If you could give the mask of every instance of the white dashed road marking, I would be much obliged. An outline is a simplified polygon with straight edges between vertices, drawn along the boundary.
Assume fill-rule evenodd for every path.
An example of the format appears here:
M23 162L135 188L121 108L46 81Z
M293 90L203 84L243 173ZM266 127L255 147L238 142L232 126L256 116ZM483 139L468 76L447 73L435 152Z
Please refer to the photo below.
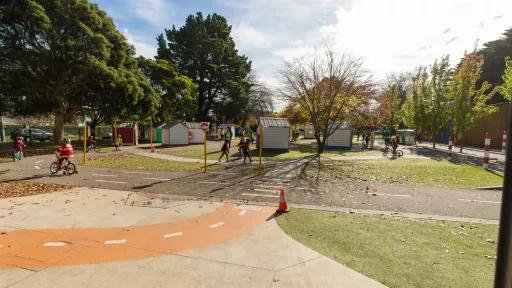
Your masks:
M262 187L267 188L276 188L278 189L284 186L274 185L269 185L255 184L254 186Z
M43 161L45 160L40 160L38 161L34 162L37 164L44 162Z
M220 222L210 225L210 228L215 229L213 228L217 228L225 224L223 223L225 222Z
M256 189L252 189L255 191L264 192L268 192L275 193L276 195L277 191L276 190L272 190L264 189L254 188Z
M247 210L243 210L239 212L239 215L242 216L246 214L247 212Z
M101 177L117 177L117 175L100 174L92 174L92 176Z
M177 233L172 233L163 235L164 238L170 238L180 236L184 235L183 234L182 232L175 232Z
M169 181L172 179L168 178L142 178L148 180L163 181Z
M392 194L376 193L372 193L372 194L380 196L384 196L397 197L409 197L409 198L413 196L409 195L403 194Z
M229 185L232 183L223 182L207 181L199 181L199 183L206 184L220 184L225 185Z
M39 166L33 166L34 168L38 170L41 169Z
M59 247L64 246L67 244L63 242L47 242L42 245L42 246L47 247Z
M123 239L119 240L108 240L103 243L106 245L118 244L122 244L126 243L126 239Z
M97 182L109 183L120 184L126 184L127 182L118 181L102 180L94 180Z
M126 171L122 171L122 173L131 174L138 174L149 175L152 173L146 172L138 172Z
M459 201L472 202L484 203L497 204L501 204L501 202L493 201L479 200L463 199L458 199Z
M265 194L249 193L243 193L240 195L245 196L251 196L264 197L279 198L279 195L269 195Z

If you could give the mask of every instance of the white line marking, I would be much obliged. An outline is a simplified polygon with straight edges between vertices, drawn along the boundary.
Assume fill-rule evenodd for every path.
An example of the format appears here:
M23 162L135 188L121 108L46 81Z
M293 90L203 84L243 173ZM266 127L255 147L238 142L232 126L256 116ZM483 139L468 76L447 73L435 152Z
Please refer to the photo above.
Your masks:
M274 185L269 185L255 184L254 186L269 188L275 188L279 189L280 188L284 186Z
M44 160L45 159L37 161L34 163L38 164L43 162Z
M63 242L47 242L42 245L44 247L59 247L64 246L67 244Z
M377 193L370 193L373 194L381 196L399 197L412 197L411 195L401 194L393 194Z
M318 188L314 188L300 187L289 187L289 189L296 190L311 190L320 191L322 190Z
M243 193L240 195L245 196L249 196L264 197L279 198L279 195L268 195L264 194L248 193Z
M211 228L213 229L221 226L224 225L224 222L220 222L210 225L210 229Z
M492 201L480 200L464 199L458 199L459 201L472 202L486 203L495 204L501 204L501 202Z
M234 207L234 209L243 210L256 211L260 211L262 210L262 206L250 205L238 205Z
M247 210L243 210L239 212L239 215L242 216L246 214L247 212Z
M166 234L162 237L167 238L175 237L184 235L183 234L182 232L177 232L175 233Z
M101 177L117 177L117 175L113 175L101 174L92 174L92 176Z
M39 166L33 166L34 168L38 170L41 169Z
M270 192L276 194L277 194L277 191L265 189L260 189L257 188L253 189L253 191L266 192Z
M163 181L169 181L172 179L168 178L142 178L148 180Z
M234 175L239 173L229 172L207 172L211 174L222 175Z
M232 183L223 182L207 181L199 181L199 183L206 184L220 184L225 185L229 185Z
M138 172L126 171L122 171L122 173L129 174L140 174L149 175L152 173L144 172Z
M104 180L94 180L97 182L111 183L120 184L126 184L127 182L116 181Z
M123 239L119 240L108 240L104 242L104 245L118 244L122 244L126 243L126 239Z

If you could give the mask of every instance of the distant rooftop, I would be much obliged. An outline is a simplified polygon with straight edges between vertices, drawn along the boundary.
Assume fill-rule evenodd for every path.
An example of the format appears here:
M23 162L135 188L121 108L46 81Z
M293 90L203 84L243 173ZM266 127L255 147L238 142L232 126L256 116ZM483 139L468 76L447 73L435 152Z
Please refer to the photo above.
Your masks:
M264 127L281 127L288 128L290 125L289 121L287 118L267 117L260 117L260 122L263 126Z

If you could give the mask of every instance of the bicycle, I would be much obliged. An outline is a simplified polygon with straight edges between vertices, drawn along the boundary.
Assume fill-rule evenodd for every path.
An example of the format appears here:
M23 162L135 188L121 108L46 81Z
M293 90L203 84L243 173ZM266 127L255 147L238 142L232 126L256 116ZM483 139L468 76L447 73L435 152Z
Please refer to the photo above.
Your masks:
M101 151L101 146L95 145L91 145L93 144L89 145L88 144L86 151L88 152L93 151L97 153L100 153Z
M66 159L63 161L61 166L59 166L59 158L57 155L57 161L52 162L50 165L50 170L51 174L56 174L58 171L63 170L64 170L64 174L71 175L77 173L75 164L73 163L68 159Z
M396 150L394 154L393 151L392 147L386 146L383 151L383 156L386 157L388 156L388 154L392 156L390 157L402 157L403 155L403 151L399 149Z

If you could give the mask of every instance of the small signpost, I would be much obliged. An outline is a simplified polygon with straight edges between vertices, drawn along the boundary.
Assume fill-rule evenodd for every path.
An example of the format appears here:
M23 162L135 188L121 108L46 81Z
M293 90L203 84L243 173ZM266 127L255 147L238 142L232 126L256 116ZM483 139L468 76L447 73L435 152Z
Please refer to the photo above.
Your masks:
M79 123L78 126L80 128L84 127L83 138L83 162L85 165L86 161L87 145L86 139L87 141L87 130L88 122L89 124L92 120L92 118L88 116L84 116L84 122Z

